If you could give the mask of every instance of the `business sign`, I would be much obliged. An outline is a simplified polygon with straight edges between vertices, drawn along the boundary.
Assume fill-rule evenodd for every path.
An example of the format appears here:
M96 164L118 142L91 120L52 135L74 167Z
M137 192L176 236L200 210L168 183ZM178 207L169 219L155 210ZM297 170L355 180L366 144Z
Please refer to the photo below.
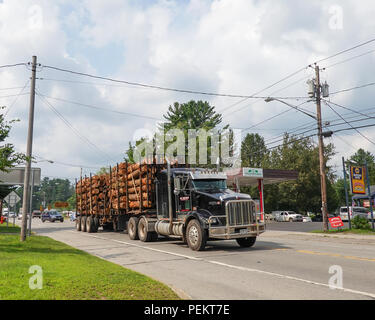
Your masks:
M263 169L261 168L248 168L244 167L243 170L243 176L250 177L264 178L263 177Z
M341 217L331 217L333 218L329 218L329 221L332 228L343 227L344 225L341 219Z
M355 166L350 166L350 172L351 192L354 194L366 194L365 172L365 167Z
M55 209L56 208L68 207L69 206L68 202L55 202L54 205Z

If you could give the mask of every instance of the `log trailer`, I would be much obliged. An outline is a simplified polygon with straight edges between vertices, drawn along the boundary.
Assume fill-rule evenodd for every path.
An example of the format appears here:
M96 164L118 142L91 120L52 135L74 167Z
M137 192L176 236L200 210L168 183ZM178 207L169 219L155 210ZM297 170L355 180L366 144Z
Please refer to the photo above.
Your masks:
M163 236L180 238L193 250L199 251L204 249L208 240L222 239L235 239L241 247L251 247L255 242L258 235L265 231L264 217L258 217L256 211L256 204L249 195L235 192L227 188L226 179L226 174L217 171L197 168L187 168L180 165L141 164L120 163L107 174L81 178L76 184L76 209L77 213L76 227L77 231L90 232L97 232L100 226L104 229L117 231L126 230L131 240L140 240L145 242L156 241L159 235Z

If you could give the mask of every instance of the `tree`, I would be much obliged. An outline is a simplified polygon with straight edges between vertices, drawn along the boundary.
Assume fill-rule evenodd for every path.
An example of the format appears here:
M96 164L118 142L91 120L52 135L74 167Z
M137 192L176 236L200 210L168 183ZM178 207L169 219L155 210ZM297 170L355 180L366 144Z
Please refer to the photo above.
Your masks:
M375 184L375 156L371 153L361 148L359 149L358 149L356 153L352 155L346 163L347 169L349 166L351 161L359 165L365 165L365 161L367 161L368 171L370 181L370 185L371 185Z
M75 194L75 189L68 179L58 179L60 178L51 179L47 177L44 177L39 186L34 186L33 199L32 210L39 210L40 206L48 207L49 206L53 207L55 202L59 201L66 202L71 196ZM22 195L23 193L23 188L22 186L17 189L17 194Z
M109 168L107 167L101 167L96 173L96 175L100 175L109 173Z
M259 134L255 134L251 133L246 135L241 145L241 159L243 167L263 167L268 159L269 151L268 151L263 138Z
M6 172L12 167L26 160L26 157L21 153L15 152L13 144L5 143L0 145L0 171ZM0 114L0 143L3 143L9 136L11 128L11 124L19 120L12 120L8 122L4 120L4 114ZM0 191L0 208L2 208L3 198L8 194L14 189L14 187L6 186L1 186ZM6 107L1 107L0 109L4 109ZM2 213L0 210L0 216Z
M155 146L158 142L157 135L163 137L164 145L162 146L165 150L174 143L177 139L170 130L175 129L181 129L184 135L185 161L187 164L189 151L188 138L189 129L193 129L197 130L202 129L209 131L214 129L221 133L226 133L226 135L222 134L222 139L229 139L229 146L233 140L233 133L229 129L229 125L225 126L219 130L218 126L222 121L222 115L215 112L215 107L210 106L208 102L190 100L189 102L180 104L181 103L176 102L168 107L167 113L163 115L165 120L163 124L158 127L158 131L154 136L152 140L148 140L144 137L136 142L134 147L130 142L125 159L130 162L135 162L134 156L135 148L143 142L152 144L153 155L157 155L157 149L161 146ZM207 153L209 160L213 149L211 137L207 136ZM199 141L197 137L196 142L196 148L199 149ZM143 149L141 156L145 156L145 153ZM220 148L223 144L224 140L220 142ZM210 165L216 165L216 159L215 163Z

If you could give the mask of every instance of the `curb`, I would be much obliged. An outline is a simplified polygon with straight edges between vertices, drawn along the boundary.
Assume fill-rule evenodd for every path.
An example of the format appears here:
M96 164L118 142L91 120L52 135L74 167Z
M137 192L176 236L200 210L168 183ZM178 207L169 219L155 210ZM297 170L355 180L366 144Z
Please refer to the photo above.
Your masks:
M306 235L313 236L321 237L338 238L348 239L365 240L371 240L375 242L375 234L373 235L367 235L347 234L327 234L319 233L290 231L274 230L267 230L268 234L274 233L277 234L277 233L291 235L295 235L293 234L308 236Z

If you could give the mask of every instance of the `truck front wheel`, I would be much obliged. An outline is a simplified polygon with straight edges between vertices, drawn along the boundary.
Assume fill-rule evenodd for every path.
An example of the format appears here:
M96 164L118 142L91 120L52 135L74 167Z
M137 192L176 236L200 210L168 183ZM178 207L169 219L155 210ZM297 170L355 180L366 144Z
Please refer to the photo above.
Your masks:
M195 219L192 219L188 224L186 231L186 238L188 245L192 250L197 251L201 251L205 249L207 238L205 231L202 228L199 222Z
M150 242L155 241L155 233L157 237L157 233L155 232L148 231L146 218L143 217L139 219L138 226L138 235L140 240L144 242Z
M138 223L139 219L135 217L131 217L129 220L128 225L128 234L130 239L133 240L137 240L139 239L138 232Z
M254 245L256 241L256 237L249 237L247 238L237 238L236 240L238 244L242 247L247 247L247 248L252 246Z

